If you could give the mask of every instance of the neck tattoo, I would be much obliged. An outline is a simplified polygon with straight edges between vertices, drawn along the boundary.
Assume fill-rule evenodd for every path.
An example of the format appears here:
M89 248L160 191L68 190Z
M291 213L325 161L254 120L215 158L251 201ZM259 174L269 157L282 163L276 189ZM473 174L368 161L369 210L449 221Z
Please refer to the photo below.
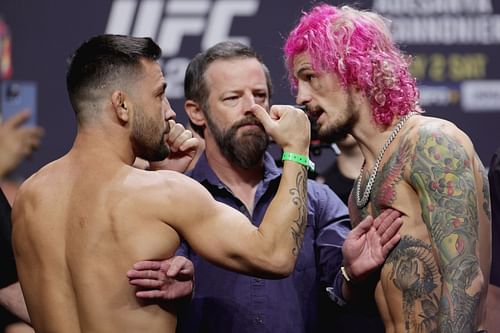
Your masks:
M378 172L379 167L385 153L389 146L393 141L407 120L418 112L410 112L398 121L388 138L381 149L379 153L376 161L369 178L362 197L360 198L361 187L361 183L363 175L364 169L364 163L361 169L358 177L356 186L355 195L356 206L360 209L366 206L369 200L373 184L375 179Z

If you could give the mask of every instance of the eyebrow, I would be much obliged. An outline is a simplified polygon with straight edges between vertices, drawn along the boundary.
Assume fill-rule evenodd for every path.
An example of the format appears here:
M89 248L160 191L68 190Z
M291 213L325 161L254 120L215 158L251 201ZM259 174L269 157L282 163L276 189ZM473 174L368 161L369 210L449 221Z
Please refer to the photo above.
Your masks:
M220 98L224 98L228 95L234 94L238 94L242 93L245 89L232 89L230 90L229 90L221 92L220 97ZM257 92L261 93L262 92L266 92L264 93L269 94L269 92L267 86L262 86L264 87L258 87L249 89L254 93Z
M295 74L296 78L297 77L301 76L302 73L306 71L312 69L310 68L300 68Z
M312 67L310 63L303 63L305 64L301 64L299 68L296 72L295 74L296 76L297 77L301 75L301 73L307 70L312 70Z
M165 82L163 82L161 86L155 90L155 94L163 93L165 91L167 87L167 83Z

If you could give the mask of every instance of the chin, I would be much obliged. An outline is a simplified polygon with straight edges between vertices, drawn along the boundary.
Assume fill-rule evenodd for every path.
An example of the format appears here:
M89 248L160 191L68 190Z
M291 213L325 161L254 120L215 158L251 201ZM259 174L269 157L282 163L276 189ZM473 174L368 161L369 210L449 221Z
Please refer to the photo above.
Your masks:
M339 129L341 128L327 128L323 130L320 128L318 131L318 135L321 141L328 143L333 143L344 139L348 136L349 132L349 130L345 128Z

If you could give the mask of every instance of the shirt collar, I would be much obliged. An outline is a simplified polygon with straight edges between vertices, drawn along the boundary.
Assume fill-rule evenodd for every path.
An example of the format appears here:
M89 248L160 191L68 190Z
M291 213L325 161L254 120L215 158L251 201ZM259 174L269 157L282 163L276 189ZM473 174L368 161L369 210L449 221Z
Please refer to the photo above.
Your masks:
M207 159L205 152L203 152L195 166L187 175L201 183L205 182L205 181L215 186L224 186L210 166ZM273 158L270 153L266 151L264 155L264 183L268 183L273 180L279 178L281 174L281 170L277 167L275 162Z

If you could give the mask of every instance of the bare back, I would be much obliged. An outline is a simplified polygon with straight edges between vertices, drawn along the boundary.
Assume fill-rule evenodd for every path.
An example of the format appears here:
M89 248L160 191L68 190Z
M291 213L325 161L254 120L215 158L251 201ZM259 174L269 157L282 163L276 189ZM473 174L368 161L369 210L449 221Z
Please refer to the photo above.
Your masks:
M490 258L490 220L488 191L484 170L468 138L454 126L447 122L427 117L412 117L387 152L373 187L370 204L359 211L351 195L349 205L353 222L356 226L366 214L377 215L388 206L402 212L404 222L400 231L401 240L388 257L382 269L375 291L375 298L386 328L386 332L429 332L436 331L471 332L476 329L484 329L484 307ZM361 189L366 185L367 173L365 172Z
M135 296L135 288L129 285L126 274L135 262L140 260L166 258L172 256L179 243L179 238L176 232L161 219L157 206L150 201L159 180L150 173L125 165L115 166L91 167L97 161L83 161L69 155L46 166L23 185L14 206L14 231L13 238L20 278L32 321L38 332L174 332L176 323L174 310L157 304L142 304Z

